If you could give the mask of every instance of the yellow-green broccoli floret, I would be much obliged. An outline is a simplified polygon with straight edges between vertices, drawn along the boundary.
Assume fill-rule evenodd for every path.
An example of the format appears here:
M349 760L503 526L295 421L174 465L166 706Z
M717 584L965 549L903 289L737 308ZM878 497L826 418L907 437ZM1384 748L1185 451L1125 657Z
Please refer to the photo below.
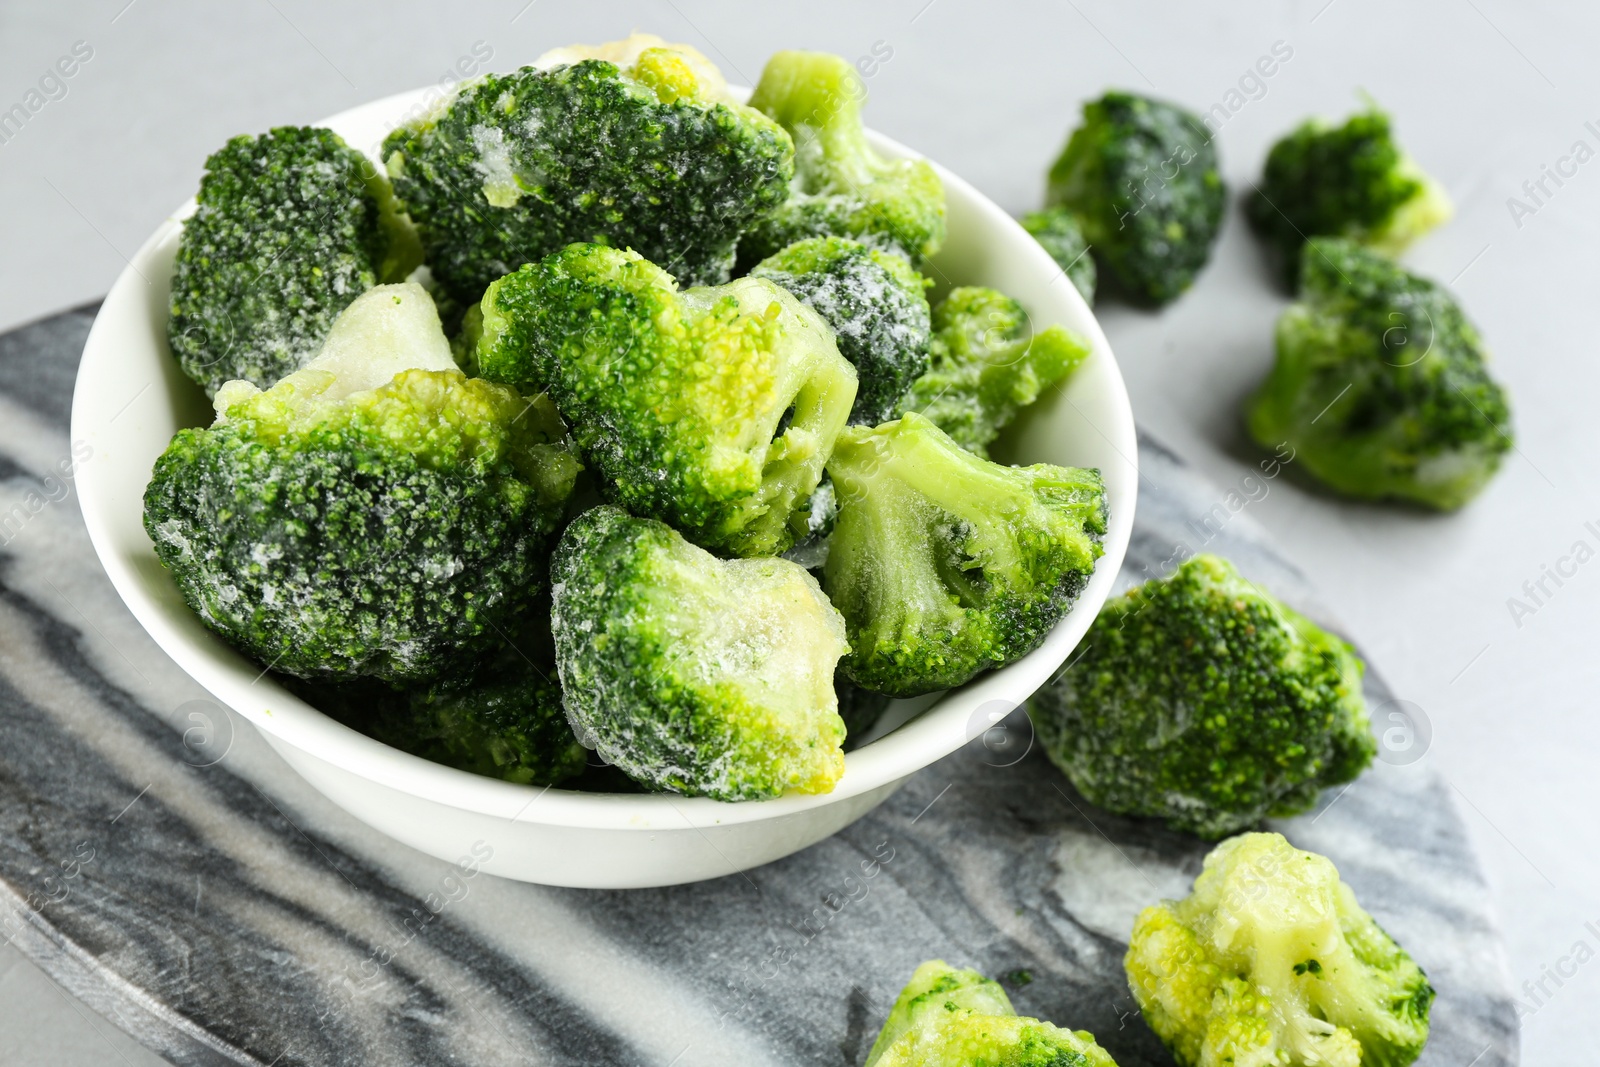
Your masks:
M843 623L806 570L784 558L720 559L686 541L667 525L605 505L581 514L564 532L552 561L553 631L566 708L580 737L606 760L646 787L731 801L771 797L787 792L826 793L842 774L845 725L837 713L833 682L836 663L846 649Z
M521 615L543 582L547 544L557 528L579 467L563 446L561 424L547 398L526 399L508 387L466 377L455 367L430 297L411 283L371 289L343 312L314 361L263 393L242 380L220 389L212 427L181 430L158 461L145 494L145 525L158 555L190 605L208 626L266 666L304 678L335 682L368 675L395 683L425 681L479 659L502 643L498 630Z
M919 265L942 246L946 232L944 191L939 177L927 161L886 159L870 146L860 115L867 91L853 64L839 56L816 52L780 51L769 60L749 103L783 125L795 144L794 178L789 199L761 221L740 241L740 260L752 264L803 238L828 235L845 236L899 253Z
M847 421L858 388L855 368L838 352L831 331L818 315L772 281L747 277L719 287L678 290L672 276L634 253L595 245L574 245L495 283L484 296L475 363L484 377L535 389L547 385L604 492L631 512L668 521L701 546L738 555L772 555L788 548L818 482L835 438Z
M1323 788L1351 781L1369 764L1376 750L1361 692L1362 663L1347 644L1243 578L1227 560L1203 554L1186 561L1168 578L1157 578L1107 602L1086 635L1072 665L1034 695L1029 710L1043 748L1088 800L1112 812L1163 818L1170 826L1213 838L1311 807Z
M1055 207L1031 213L1020 218L1021 225L1053 258L1088 304L1093 305L1097 276L1095 262L1076 216L1067 208Z
M1421 968L1360 906L1327 857L1298 850L1276 833L1250 833L1221 842L1209 855L1189 897L1147 908L1137 917L1125 961L1129 985L1146 1021L1182 1067L1403 1067L1417 1059L1427 1039L1433 990Z
M940 959L921 963L895 1002L866 1061L865 1067L1117 1067L1114 1061L1088 1031L1069 1031L1038 1019L1018 1016L1001 986L973 970L953 968Z

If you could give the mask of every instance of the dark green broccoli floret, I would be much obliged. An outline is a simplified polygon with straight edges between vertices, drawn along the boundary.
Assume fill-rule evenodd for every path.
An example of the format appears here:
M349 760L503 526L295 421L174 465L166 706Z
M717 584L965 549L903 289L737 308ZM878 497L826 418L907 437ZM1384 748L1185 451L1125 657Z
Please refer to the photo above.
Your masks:
M397 192L422 232L431 271L447 292L464 304L475 301L493 280L577 240L633 248L683 278L708 284L726 281L740 233L787 197L794 151L788 134L763 114L744 106L707 98L691 64L671 49L651 48L626 72L609 62L591 59L545 71L530 67L473 81L433 113L390 134L384 154Z
M823 320L774 282L747 277L720 287L678 290L670 274L630 252L594 245L574 245L495 283L485 295L475 364L488 379L549 389L608 497L635 513L667 520L701 546L742 555L770 555L788 548L819 479L835 437L848 418L856 390L856 371L840 354Z
M982 670L1002 666L1033 650L1071 605L1092 572L1106 527L1105 497L1099 471L1039 464L1028 467L1005 467L972 455L920 415L912 413L876 428L852 427L840 435L828 467L840 503L824 569L824 587L846 620L852 650L844 665L845 673L863 688L908 697L961 684Z
M1020 221L1023 226L1053 258L1088 304L1093 305L1097 274L1094 259L1076 216L1066 208L1056 207L1025 215Z
M1315 238L1302 251L1301 300L1282 313L1276 328L1276 365L1246 406L1246 422L1253 438L1267 447L1292 446L1296 462L1339 493L1365 499L1399 498L1440 509L1458 509L1484 488L1513 444L1509 404L1502 388L1489 376L1482 338L1447 290L1346 239Z
M168 326L169 346L186 374L212 395L228 380L243 379L265 388L312 359L336 316L361 293L380 283L401 280L422 261L416 235L398 211L387 179L364 156L327 129L283 126L258 137L238 136L208 159L194 215L184 222L175 261Z
M1087 1031L1069 1031L1037 1019L1018 1016L1001 986L975 971L954 969L940 959L921 963L895 1002L866 1061L865 1067L1117 1067L1114 1061Z
M1427 1039L1434 992L1423 971L1359 904L1328 858L1293 848L1280 834L1251 832L1220 843L1209 855L1189 897L1147 908L1137 917L1125 961L1128 982L1144 1019L1182 1067L1256 1064L1292 1067L1405 1067L1419 1057Z
M553 626L560 676L573 726L603 759L652 789L733 800L830 791L843 771L844 724L838 716L832 682L836 663L846 648L843 622L803 567L779 558L721 560L689 543L662 522L634 518L609 504L583 513L568 526L552 559Z
M928 369L931 312L924 291L927 283L902 256L882 251L846 238L825 237L803 240L760 262L750 273L777 283L819 314L833 331L839 352L858 369L859 386L850 421L872 425L893 418L898 404L914 381Z
M795 168L790 198L743 237L739 250L741 260L752 264L803 238L832 235L849 237L899 253L917 264L936 253L946 234L944 191L939 177L927 161L883 158L870 146L860 117L867 90L852 64L840 56L814 52L780 51L769 60L749 103L781 124L792 136L795 147Z
M1350 117L1341 127L1317 118L1306 121L1274 145L1268 155L1261 183L1248 202L1248 216L1253 228L1283 254L1284 265L1291 278L1298 271L1300 249L1308 238L1318 236L1348 237L1392 256L1411 241L1449 218L1452 208L1445 191L1413 162L1392 139L1389 116L1374 107Z
M544 578L544 553L579 467L561 445L562 427L548 399L526 400L508 387L466 377L455 367L430 298L418 285L408 284L371 289L340 315L317 358L264 393L241 381L218 392L218 419L211 428L181 430L158 461L145 494L145 528L181 593L208 626L262 663L286 673L330 682L367 675L398 683L427 680L479 658L502 643L497 630L522 614Z
M1062 206L1076 215L1103 275L1120 293L1135 302L1157 306L1170 302L1188 288L1207 260L1220 229L1225 203L1225 190L1210 133L1197 115L1174 105L1123 92L1112 92L1083 106L1083 123L1073 134L1049 173L1048 206Z
M902 403L902 409L925 415L965 448L983 457L1000 430L1024 407L1035 402L1045 390L1068 377L1090 353L1084 341L1054 325L1035 335L1028 314L1018 302L995 290L982 287L963 287L952 290L932 311L933 332L929 370L916 381Z
M1034 695L1029 711L1044 749L1088 800L1113 812L1163 818L1171 827L1214 838L1255 825L1264 817L1290 815L1310 808L1322 788L1352 781L1376 753L1361 692L1362 664L1349 646L1249 582L1224 559L1205 554L1186 561L1167 579L1155 579L1106 603L1070 668Z

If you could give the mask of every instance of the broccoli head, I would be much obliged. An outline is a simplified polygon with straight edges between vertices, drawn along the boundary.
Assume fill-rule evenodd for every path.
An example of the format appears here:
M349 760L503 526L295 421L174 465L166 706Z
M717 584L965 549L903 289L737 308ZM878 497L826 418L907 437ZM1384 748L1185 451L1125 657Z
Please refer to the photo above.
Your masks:
M1099 471L1052 466L1008 467L973 456L921 415L910 413L876 428L852 427L841 434L827 466L840 504L824 567L824 587L846 620L852 652L843 665L848 678L866 689L901 697L957 686L984 669L1006 665L1037 647L1084 587L1102 550L1107 510Z
M918 265L940 249L946 234L944 190L938 175L926 160L884 159L870 145L860 116L867 89L852 64L840 56L814 52L780 51L769 60L749 103L784 126L796 145L794 175L789 200L755 224L739 245L740 259L752 263L804 238L831 235L848 237L900 253Z
M838 349L858 370L859 387L849 421L872 425L892 419L900 401L915 380L927 370L930 333L930 310L925 294L926 282L903 257L842 237L818 237L797 242L758 264L750 273L780 285L818 313L833 331Z
M471 81L432 113L394 131L385 142L384 155L396 191L420 229L434 278L463 305L478 299L493 280L574 241L634 248L682 277L710 285L727 279L740 233L787 198L794 150L788 134L758 110L708 97L691 59L667 48L650 48L628 69L594 58L544 71L533 67Z
M216 394L218 418L210 428L181 429L157 463L145 494L145 528L185 599L207 625L254 658L285 673L328 682L368 676L396 683L426 681L501 645L500 629L523 612L544 576L544 551L559 522L579 466L562 445L563 428L547 398L525 399L508 387L466 377L454 366L431 299L420 286L409 283L371 289L340 314L315 360L263 393L245 381L231 383Z
M1457 509L1481 492L1513 445L1510 408L1504 391L1486 371L1487 353L1477 330L1445 288L1410 273L1383 256L1346 239L1314 238L1303 247L1300 301L1284 311L1276 327L1276 365L1246 406L1246 424L1255 441L1272 448L1287 442L1304 468L1338 493L1365 499L1399 498L1441 510Z
M902 410L923 414L965 448L982 457L1001 429L1024 407L1034 403L1045 390L1068 377L1090 353L1086 343L1056 325L1034 335L1028 314L1018 302L995 290L982 287L963 287L952 290L932 311L933 332L929 370L915 381L901 404Z
M1113 1059L1087 1031L1069 1031L1037 1019L1018 1016L1001 986L972 970L953 968L940 959L921 963L897 999L866 1061L868 1067L1117 1067Z
M1249 833L1222 842L1208 856L1188 898L1147 908L1136 919L1125 963L1130 987L1144 1018L1181 1067L1209 1067L1226 1064L1289 1067L1405 1067L1418 1057L1427 1039L1433 990L1421 968L1361 907L1328 858L1296 849L1276 833Z
M567 711L580 737L610 763L652 789L731 800L772 797L787 792L828 793L843 772L844 723L837 714L833 680L836 663L846 649L843 623L805 568L780 558L722 560L691 544L664 523L632 516L607 504L579 515L564 532L552 561L553 633Z
M1065 208L1076 216L1103 274L1121 294L1135 302L1155 306L1167 304L1187 289L1206 262L1221 226L1226 194L1209 131L1198 116L1175 105L1123 92L1111 92L1083 107L1083 119L1049 172L1047 206Z
M1076 216L1066 208L1056 207L1024 215L1020 222L1024 229L1048 252L1089 305L1093 304L1097 273L1094 261Z
M388 180L361 154L328 129L284 126L260 136L239 136L208 158L194 214L184 222L175 259L168 324L169 346L185 373L212 395L227 381L242 378L264 389L311 360L337 315L361 293L380 283L400 281L422 261L417 236L397 207Z
M1453 210L1446 192L1404 153L1392 138L1389 116L1374 107L1350 117L1341 127L1317 118L1306 121L1276 143L1268 154L1261 183L1248 202L1247 214L1253 228L1283 254L1285 267L1292 277L1298 269L1300 249L1307 238L1316 236L1347 237L1392 256L1413 240L1449 218Z
M1363 665L1350 647L1242 577L1227 560L1202 554L1184 562L1173 572L1108 601L1087 633L1073 665L1034 695L1029 710L1042 746L1088 800L1112 812L1164 818L1171 827L1214 839L1256 824L1264 817L1295 814L1312 806L1322 788L1354 780L1376 754L1360 686Z
M856 370L840 354L823 319L771 281L744 277L724 286L678 290L672 276L634 253L596 245L573 245L496 282L485 294L475 364L488 379L550 389L584 456L601 478L611 499L635 513L668 521L705 548L749 556L780 553L791 545L837 434L848 418L856 392Z

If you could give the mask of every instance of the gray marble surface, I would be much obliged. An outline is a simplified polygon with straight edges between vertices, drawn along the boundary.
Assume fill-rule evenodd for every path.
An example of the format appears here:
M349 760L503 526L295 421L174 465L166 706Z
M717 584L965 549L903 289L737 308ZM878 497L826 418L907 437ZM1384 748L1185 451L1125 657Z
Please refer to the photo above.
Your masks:
M1171 1062L1136 1016L1119 963L1134 913L1147 902L1184 893L1206 849L1200 842L1088 806L1034 748L1023 715L921 773L879 810L831 839L781 862L709 883L648 891L586 893L470 877L388 841L333 809L171 666L127 614L94 561L68 486L44 480L46 465L67 452L66 401L90 312L82 309L0 337L0 515L27 513L0 554L0 939L8 939L71 993L158 1053L180 1064L720 1064L857 1065L895 994L918 961L939 956L1009 978L1018 1010L1093 1031L1124 1067ZM1429 765L1390 749L1370 773L1311 813L1278 826L1298 844L1332 856L1365 905L1425 965L1440 993L1424 1065L1513 1065L1517 1038L1484 880L1445 783ZM1245 572L1325 620L1328 614L1302 576L1243 513L1214 521L1228 496L1148 438L1142 444L1139 524L1124 575L1131 581L1201 547L1231 556ZM1393 696L1373 669L1367 696L1380 711ZM435 916L421 902L433 890L451 899ZM192 733L197 712L219 725L215 733Z

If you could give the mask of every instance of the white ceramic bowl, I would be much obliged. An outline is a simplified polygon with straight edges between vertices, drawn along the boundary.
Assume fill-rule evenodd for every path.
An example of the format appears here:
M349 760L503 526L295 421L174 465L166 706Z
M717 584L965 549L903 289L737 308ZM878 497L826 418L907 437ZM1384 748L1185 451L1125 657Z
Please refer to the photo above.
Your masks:
M1008 215L959 178L940 168L948 199L949 236L932 269L941 286L986 283L1012 295L1028 308L1036 329L1055 322L1090 340L1094 355L1064 389L1035 406L1010 439L1017 460L1099 467L1104 473L1111 515L1104 555L1078 603L1034 653L939 698L920 715L847 755L845 773L833 792L819 796L790 795L763 802L728 803L670 795L610 795L521 786L447 768L397 751L340 724L296 698L200 623L159 563L141 524L142 495L155 461L179 427L207 424L212 413L201 391L183 376L169 352L165 331L171 269L186 204L145 242L111 290L88 337L74 395L71 434L94 448L77 481L82 510L96 551L120 596L162 649L227 707L255 725L279 754L322 793L365 823L445 861L493 849L484 869L505 877L548 884L597 888L668 885L725 875L783 857L840 830L887 798L906 778L987 730L998 713L1018 705L1052 674L1080 639L1111 589L1128 545L1137 487L1135 430L1125 388L1112 352L1086 304L1045 252ZM375 157L385 133L430 98L427 90L396 95L334 116L323 123ZM914 154L875 134L875 148L891 157Z

